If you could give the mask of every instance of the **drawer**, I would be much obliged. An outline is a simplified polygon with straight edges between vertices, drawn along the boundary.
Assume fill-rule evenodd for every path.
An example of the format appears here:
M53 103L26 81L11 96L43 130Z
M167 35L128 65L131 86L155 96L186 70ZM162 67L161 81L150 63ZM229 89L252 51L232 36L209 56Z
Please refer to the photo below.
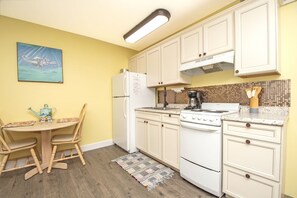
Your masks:
M136 111L136 117L138 118L142 118L148 120L161 121L161 114L157 113L144 112Z
M281 142L281 127L275 126L256 124L251 123L239 122L223 121L223 130L224 134L234 135L237 136L249 138L266 141L270 142L279 143Z
M280 187L279 183L266 179L257 176L244 171L227 166L223 166L223 192L233 197L246 198L276 198L280 197Z
M179 125L180 123L179 115L167 114L162 114L162 122L172 124Z
M224 164L250 172L257 175L262 176L275 181L280 181L280 160L281 156L280 149L280 145L278 144L237 137L233 136L229 136L224 134L223 141L223 160Z

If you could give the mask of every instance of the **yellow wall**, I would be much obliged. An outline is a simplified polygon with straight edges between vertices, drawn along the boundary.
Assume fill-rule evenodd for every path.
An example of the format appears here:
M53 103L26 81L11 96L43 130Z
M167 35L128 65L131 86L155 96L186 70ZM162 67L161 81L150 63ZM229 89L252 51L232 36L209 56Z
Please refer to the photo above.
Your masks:
M83 103L86 102L89 104L84 127L83 145L111 138L111 77L117 73L120 68L127 67L128 58L135 53L134 51L92 39L12 19L0 16L0 91L0 116L4 121L29 120L34 118L25 110L30 106L37 108L41 107L45 103L57 108L58 110L54 117L65 117L77 115ZM282 76L274 76L243 79L234 77L232 71L223 72L194 77L192 86L202 86L267 80L284 79L291 79L291 99L290 117L288 125L287 136L286 184L285 193L293 197L297 197L297 190L296 186L297 180L297 134L295 130L297 126L295 120L297 116L297 60L296 56L297 48L297 29L296 25L297 17L297 2L284 6L280 8L280 53L282 72ZM63 50L63 60L64 84L37 83L18 82L17 77L16 54L16 41L27 43L46 46L55 48L59 48Z
M0 15L0 117L6 122L36 119L26 109L31 106L37 110L45 103L58 109L53 118L78 116L83 104L88 102L88 106L83 131L82 144L87 144L109 139L111 139L112 123L111 84L111 77L119 72L120 68L127 68L128 62L128 58L133 55L135 51L93 39L26 22L5 17ZM17 57L16 42L20 42L62 49L63 53L63 70L64 84L48 83L17 82Z
M297 182L297 135L296 131L297 127L296 121L297 115L297 28L296 24L297 18L297 2L286 5L280 8L280 52L281 76L274 76L251 78L242 78L234 77L233 71L228 71L215 73L199 76L194 77L191 87L198 87L211 85L215 85L237 83L255 81L271 80L282 79L291 79L291 104L290 113L287 132L287 142L286 179L285 194L289 195L293 197L297 197L297 190L296 186Z

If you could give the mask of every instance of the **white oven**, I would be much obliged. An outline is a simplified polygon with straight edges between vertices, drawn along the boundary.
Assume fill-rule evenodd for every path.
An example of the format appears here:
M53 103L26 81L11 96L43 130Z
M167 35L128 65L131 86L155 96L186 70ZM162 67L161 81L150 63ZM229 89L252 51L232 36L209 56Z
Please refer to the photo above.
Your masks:
M212 106L207 103L202 105L202 109L207 108L209 110L185 110L181 112L180 119L180 173L182 177L204 190L213 194L219 197L223 196L222 187L222 136L221 115L230 113L229 108L224 107L222 107L222 104L212 103ZM231 110L239 109L239 104L234 104L234 107L232 106ZM213 110L217 108L219 110ZM227 104L228 107L231 105Z
M221 178L222 162L222 138L221 127L211 126L204 125L184 122L181 122L180 135L180 172L181 176L197 186L215 195L220 197L223 195L222 190Z

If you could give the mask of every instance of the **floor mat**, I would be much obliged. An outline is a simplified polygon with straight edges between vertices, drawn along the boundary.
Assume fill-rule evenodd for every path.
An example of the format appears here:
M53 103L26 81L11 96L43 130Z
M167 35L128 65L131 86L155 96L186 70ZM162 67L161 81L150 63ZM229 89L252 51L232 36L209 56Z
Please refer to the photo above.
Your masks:
M139 182L144 186L150 190L154 188L159 184L172 177L174 173L174 171L169 168L146 156L141 153L137 152L138 153L134 153L123 156L113 160L111 161L116 162Z

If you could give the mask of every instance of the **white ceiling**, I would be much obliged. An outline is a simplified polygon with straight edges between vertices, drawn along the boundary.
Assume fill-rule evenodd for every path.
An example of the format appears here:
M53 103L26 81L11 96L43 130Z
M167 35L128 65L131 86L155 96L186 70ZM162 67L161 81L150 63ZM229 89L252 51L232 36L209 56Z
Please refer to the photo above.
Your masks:
M6 16L66 31L86 36L111 43L136 50L141 50L147 47L193 23L205 16L235 1L236 0L103 0L14 0L0 0L0 15ZM166 9L171 13L171 17L170 21L144 38L133 44L126 43L122 36L151 13L158 8L162 8Z

